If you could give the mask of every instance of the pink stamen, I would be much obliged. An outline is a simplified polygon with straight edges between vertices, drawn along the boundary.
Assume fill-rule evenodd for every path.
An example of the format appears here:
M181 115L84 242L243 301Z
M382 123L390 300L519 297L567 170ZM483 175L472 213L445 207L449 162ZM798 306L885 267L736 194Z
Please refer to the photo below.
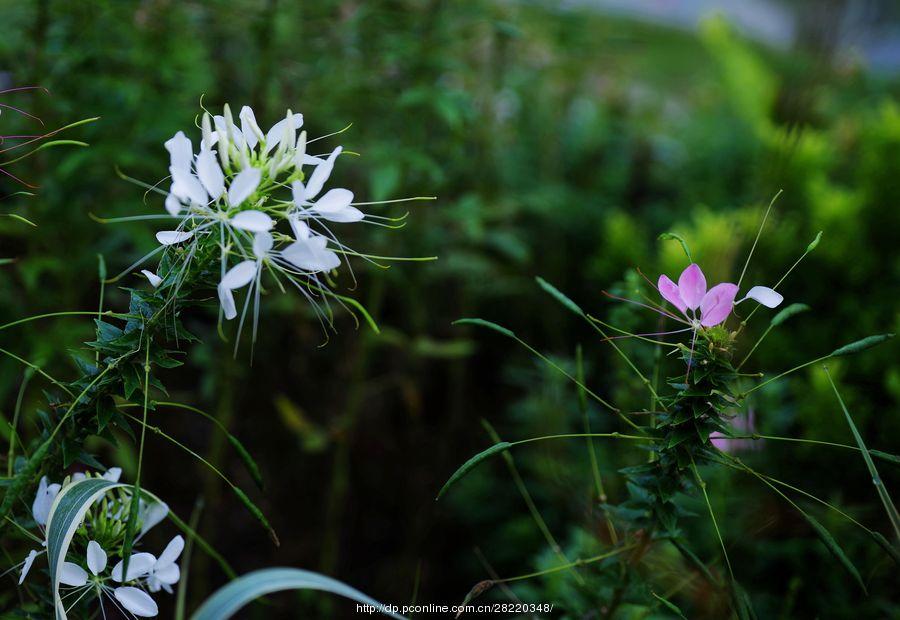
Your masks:
M0 172L6 175L21 184L31 189L37 189L38 186L30 184L20 179L14 175L2 168L0 168Z
M655 312L684 324L690 324L689 322L668 312L640 302L633 300L617 296L603 290L602 293L608 297L621 301L637 305Z

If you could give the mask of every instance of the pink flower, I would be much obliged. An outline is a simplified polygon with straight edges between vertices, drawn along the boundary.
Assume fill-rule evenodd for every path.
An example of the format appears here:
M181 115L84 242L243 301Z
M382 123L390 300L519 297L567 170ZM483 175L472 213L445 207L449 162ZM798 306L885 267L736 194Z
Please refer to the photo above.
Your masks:
M732 453L757 449L756 440L743 438L731 438L718 431L716 431L710 434L709 438L712 445L724 452ZM755 434L756 430L755 425L755 412L751 409L748 414L747 418L738 417L734 419L732 424L735 434L740 435L750 435Z
M718 284L707 290L706 278L698 265L692 262L680 275L677 286L667 275L660 275L658 282L658 289L663 298L675 306L688 320L693 328L716 326L725 321L730 314L735 304L735 298L738 292L738 286L727 282ZM754 286L741 301L750 298L771 308L780 304L784 297L768 287Z

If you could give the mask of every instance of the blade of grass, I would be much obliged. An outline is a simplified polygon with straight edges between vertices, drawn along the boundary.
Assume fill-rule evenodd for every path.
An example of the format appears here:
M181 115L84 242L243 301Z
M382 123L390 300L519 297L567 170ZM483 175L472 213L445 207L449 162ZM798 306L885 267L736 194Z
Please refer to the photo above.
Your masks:
M833 389L848 424L865 462L882 503L885 509L896 536L900 541L900 516L879 474L860 434L826 366L822 366L827 378Z

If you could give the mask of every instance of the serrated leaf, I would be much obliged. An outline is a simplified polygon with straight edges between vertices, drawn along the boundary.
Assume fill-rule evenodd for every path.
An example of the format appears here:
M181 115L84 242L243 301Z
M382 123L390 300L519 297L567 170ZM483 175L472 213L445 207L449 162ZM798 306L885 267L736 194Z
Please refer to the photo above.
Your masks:
M855 354L876 346L881 343L894 337L894 333L886 333L867 337L849 344L843 346L833 351L829 356L836 357Z
M208 598L192 616L190 620L227 620L252 601L264 595L287 590L313 590L329 592L381 610L386 615L399 620L406 620L402 617L383 608L382 604L352 587L339 581L311 571L281 567L258 570L244 575L228 583Z
M514 332L495 323L479 318L462 318L464 319L459 319L453 322L453 325L467 324L481 326L498 332L508 337L512 338L516 337Z
M577 304L548 282L540 277L535 277L538 284L542 289L553 297L561 304L568 309L578 315L584 316L584 312Z
M809 310L811 308L807 305L802 303L794 303L784 308L773 317L770 322L771 327L776 327L795 315Z
M440 499L450 487L462 478L484 460L494 455L509 449L512 444L506 441L495 444L486 450L472 457L456 470L443 486L437 495L436 500Z

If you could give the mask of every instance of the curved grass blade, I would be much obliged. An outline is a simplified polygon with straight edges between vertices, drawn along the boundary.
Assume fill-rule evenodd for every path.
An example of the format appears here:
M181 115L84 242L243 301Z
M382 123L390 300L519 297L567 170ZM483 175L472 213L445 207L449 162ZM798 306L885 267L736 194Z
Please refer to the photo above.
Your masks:
M60 577L67 551L74 535L92 504L99 499L107 492L115 488L129 486L123 483L116 483L100 478L88 478L67 485L61 490L54 501L47 521L47 550L56 620L65 620L67 615L59 593Z
M883 504L896 536L900 540L900 515L887 490L879 474L860 434L827 368L823 366L826 376L834 391L851 431L865 462L880 499Z
M251 572L232 581L221 588L206 600L196 612L191 616L191 620L227 620L249 603L263 595L286 590L315 590L333 593L366 605L372 606L386 615L399 620L406 620L402 617L383 608L382 604L359 591L339 581L311 571L289 568L270 568Z
M508 450L513 445L509 442L502 441L479 453L472 457L456 470L443 486L436 497L436 501L440 499L450 487L462 478L484 460L498 453Z
M540 277L536 277L536 280L539 286L546 292L556 299L562 305L576 314L581 316L585 316L584 312L577 304L548 282Z

